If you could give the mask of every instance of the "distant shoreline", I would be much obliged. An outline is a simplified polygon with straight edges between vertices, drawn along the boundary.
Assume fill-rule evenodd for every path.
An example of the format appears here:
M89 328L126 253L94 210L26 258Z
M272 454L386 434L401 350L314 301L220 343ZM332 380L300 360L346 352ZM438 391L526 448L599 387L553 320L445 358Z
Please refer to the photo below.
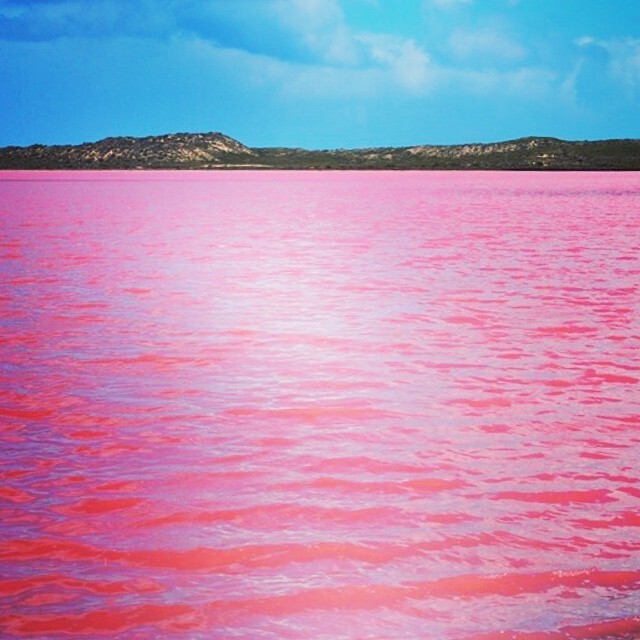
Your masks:
M346 150L310 150L290 148L251 148L221 133L179 133L139 138L117 137L76 145L45 145L0 147L0 170L241 170L498 170L523 171L640 171L640 140L626 139L591 141L568 141L547 137L530 137L502 142L448 145L419 145L407 147L382 147Z

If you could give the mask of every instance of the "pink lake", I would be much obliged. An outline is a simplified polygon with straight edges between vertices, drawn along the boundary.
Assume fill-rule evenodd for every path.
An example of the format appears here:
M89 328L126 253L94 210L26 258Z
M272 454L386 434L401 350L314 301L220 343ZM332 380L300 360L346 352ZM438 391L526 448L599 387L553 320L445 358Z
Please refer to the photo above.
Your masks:
M632 638L640 635L640 173L348 172L0 172L0 568L0 633L1 637L234 640L540 640Z

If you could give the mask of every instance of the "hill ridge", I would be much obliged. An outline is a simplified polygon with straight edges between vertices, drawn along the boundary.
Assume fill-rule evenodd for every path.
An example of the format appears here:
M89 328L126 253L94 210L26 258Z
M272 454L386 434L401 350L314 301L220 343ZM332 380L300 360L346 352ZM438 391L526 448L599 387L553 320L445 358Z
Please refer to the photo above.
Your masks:
M498 142L439 145L428 144L399 147L371 147L355 149L308 150L299 148L273 147L248 147L237 140L220 132L193 133L178 132L143 137L114 136L74 145L51 145L9 146L0 148L0 169L229 169L236 168L291 169L453 169L516 170L640 170L640 139L618 139L587 141L569 141L547 136L530 136Z

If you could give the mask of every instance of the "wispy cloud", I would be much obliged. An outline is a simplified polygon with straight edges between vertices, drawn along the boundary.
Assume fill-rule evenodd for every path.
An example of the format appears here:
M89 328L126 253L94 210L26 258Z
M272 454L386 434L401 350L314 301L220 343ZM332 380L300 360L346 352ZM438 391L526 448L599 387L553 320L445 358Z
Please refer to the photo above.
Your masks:
M575 100L580 104L600 108L609 102L612 94L618 95L618 99L632 102L640 98L640 39L633 38L602 39L591 36L582 36L575 41L580 53L575 69L570 78L569 88Z
M368 48L368 54L374 63L379 65L388 72L390 80L396 83L399 87L418 92L427 89L433 80L435 69L427 52L412 40L387 35L371 34L361 34L357 37Z
M444 9L449 9L472 4L474 0L425 0L425 4L429 5Z
M497 71L492 69L479 71L461 69L452 74L451 81L457 84L464 84L468 93L478 95L495 95L515 97L522 99L528 102L536 102L542 99L550 97L559 84L559 77L553 72L545 69L532 67L522 67L513 70Z
M629 88L636 89L640 88L640 39L634 38L612 39L598 39L587 36L578 39L577 44L592 57L599 54L606 65L611 77Z
M255 131L288 131L297 118L299 136L317 130L336 130L342 117L345 135L351 135L352 122L385 124L375 131L405 131L408 139L450 135L439 122L449 121L460 136L488 125L497 132L503 126L489 119L509 117L512 130L528 130L531 112L547 123L606 122L620 122L619 130L635 122L640 96L640 41L621 21L618 30L602 36L597 18L604 10L591 7L580 19L590 27L578 30L572 9L564 4L551 10L549 3L508 0L153 0L0 0L0 87L0 108L7 117L0 125L7 139L16 139L16 128L34 130L27 120L47 122L24 114L39 113L39 104L60 104L57 118L70 131L76 130L79 110L107 131L109 118L121 129L121 122L135 122L136 104L163 129L173 128L173 121L196 127L238 122L243 130L267 118L270 125L254 126ZM563 16L549 37L540 30L551 13ZM116 111L124 94L132 100L126 112ZM101 117L96 116L95 104L105 104ZM624 120L618 117L621 107L626 109ZM15 96L25 104L17 109ZM565 0L574 7L581 0Z
M225 0L211 0L206 3L187 3L176 0L43 0L32 2L21 0L6 0L0 7L0 38L31 41L53 40L63 37L95 38L122 35L146 38L192 38L216 48L238 50L255 57L254 66L280 70L274 75L292 88L303 86L316 95L320 89L350 94L375 91L377 87L391 85L396 89L415 93L425 89L430 79L430 59L428 53L412 39L395 35L355 30L348 25L339 0L248 0L232 3ZM300 69L310 76L308 80L301 80Z
M479 57L485 60L489 58L495 58L503 60L515 60L523 58L526 53L526 49L504 32L496 28L488 27L479 29L460 29L453 32L449 39L449 45L453 53L459 58L466 60Z

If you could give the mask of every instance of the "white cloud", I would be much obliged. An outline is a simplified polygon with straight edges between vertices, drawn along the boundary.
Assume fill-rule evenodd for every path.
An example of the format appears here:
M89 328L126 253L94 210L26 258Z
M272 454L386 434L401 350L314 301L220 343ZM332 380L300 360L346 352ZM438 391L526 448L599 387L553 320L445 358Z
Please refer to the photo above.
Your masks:
M359 69L323 66L305 67L297 65L290 65L284 72L280 78L279 91L284 98L293 98L299 101L321 99L326 102L339 102L350 98L365 99L374 98L385 84L385 73L379 68Z
M434 77L435 68L432 64L429 56L415 41L388 35L374 34L361 34L357 37L367 48L367 53L371 60L379 65L387 71L391 80L399 86L412 92L419 92L427 88Z
M601 74L607 76L593 79L601 82L606 80L614 82L621 86L626 92L628 98L635 98L640 91L640 39L634 38L610 39L612 40L599 39L589 36L582 36L575 41L576 45L583 50L584 56L579 62L574 75L574 85L584 74L584 69L586 65L596 59L600 62Z
M530 101L537 101L551 95L557 83L557 75L545 69L530 67L523 67L518 69L509 71L486 70L480 71L459 69L454 71L449 71L447 75L450 85L456 87L464 87L467 93L478 95L506 95L513 96Z
M368 84L384 81L388 84L394 84L399 89L414 92L423 90L428 84L430 72L430 60L428 55L414 40L393 35L354 30L347 23L339 0L276 0L276 7L283 23L297 34L321 64L330 67L351 67L357 72L343 75L351 82L355 81L359 72ZM326 85L329 77L334 78L339 75L327 69L320 73L315 73L319 85ZM362 83L356 81L354 86L362 88Z
M311 98L332 101L348 98L369 98L382 95L391 89L399 94L416 95L433 88L438 72L426 51L413 40L394 35L354 30L347 25L340 4L335 0L276 0L271 4L272 16L276 16L285 33L308 50L310 57L277 56L278 52L261 51L258 47L244 48L197 36L197 49L205 53L213 61L234 51L243 57L236 58L241 64L243 77L258 82L262 76L284 97L300 99Z
M591 45L589 44L594 44L596 41L593 37L589 36L583 36L575 40L575 44L581 47Z
M467 5L472 4L474 0L425 0L426 4L440 8L447 9L458 7L463 5Z
M276 95L303 99L307 96L331 101L352 97L378 97L393 90L400 98L432 94L442 90L478 94L506 92L523 96L544 95L555 79L543 70L524 68L506 71L495 62L520 60L526 53L523 47L509 37L500 25L470 30L458 30L450 36L449 45L456 57L456 63L448 66L435 62L426 48L416 40L398 35L358 30L348 24L342 5L355 0L268 0L233 2L218 0L196 3L179 0L114 0L108 3L85 0L66 0L61 2L19 5L17 0L8 0L13 7L21 6L20 15L35 25L37 39L68 37L91 37L95 35L84 31L86 22L82 17L94 8L100 18L91 21L102 26L95 33L169 41L178 38L183 45L193 44L193 51L209 60L211 65L240 85L270 87ZM422 0L428 4L443 9L468 6L475 0ZM629 55L618 71L621 76L637 77L638 58ZM54 30L45 18L54 6L61 17ZM489 69L479 72L473 65L478 59ZM358 0L362 2L375 2L379 0Z
M390 90L399 94L412 95L419 94L434 88L439 75L438 69L429 62L428 56L413 43L405 42L394 44L379 41L371 46L370 54L373 60L365 66L351 67L322 65L306 66L294 64L282 64L279 80L280 90L285 96L295 96L299 99L320 98L331 101L349 98L374 98L388 94Z
M293 59L286 83L286 91L294 93L316 95L325 92L334 96L347 95L370 95L392 85L396 90L412 93L424 91L430 84L432 77L432 65L428 54L414 40L394 35L354 30L347 24L340 2L336 0L275 0L274 5L275 12L282 25L309 50L315 59L315 65L299 65Z
M480 57L485 58L489 57L510 60L522 58L526 53L526 49L500 30L493 28L485 28L477 30L457 30L449 37L449 47L457 57L466 59Z
M617 40L604 43L605 48L607 49L611 57L610 62L612 76L621 82L629 89L634 91L640 89L640 40L631 38L621 40Z
M274 0L273 5L273 10L280 24L286 28L290 34L299 39L309 50L323 61L338 64L351 64L356 61L357 55L351 35L346 25L344 16L340 3L336 0Z
M492 67L479 71L466 63L480 55L507 58L512 61L525 55L525 49L511 40L496 28L469 32L457 31L450 41L464 64L455 66L438 64L416 40L389 34L357 31L347 25L339 3L334 0L277 0L275 6L282 21L291 32L296 29L297 36L313 53L316 62L310 64L302 60L280 58L267 54L245 52L244 74L258 82L262 76L285 98L339 101L350 98L370 99L387 94L390 90L407 97L454 90L473 95L505 94L531 100L549 95L556 80L555 75L542 69L526 67L507 70ZM212 52L216 47L215 43L210 45Z

